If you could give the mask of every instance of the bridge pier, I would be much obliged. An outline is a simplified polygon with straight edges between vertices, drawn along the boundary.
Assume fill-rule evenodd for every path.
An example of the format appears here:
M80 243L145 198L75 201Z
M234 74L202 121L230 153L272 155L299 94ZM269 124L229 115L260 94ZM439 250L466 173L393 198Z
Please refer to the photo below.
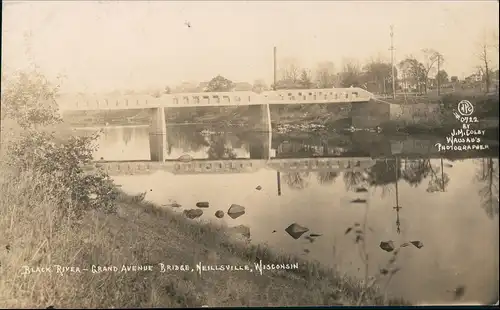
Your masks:
M167 150L167 141L166 112L166 108L163 107L153 108L152 120L149 129L150 155L151 161L164 162L166 158Z
M261 159L268 160L270 159L271 149L271 134L273 133L269 132L266 133L262 132L264 133L259 133L257 138L254 140L250 141L249 150L250 155L250 159Z
M252 127L253 131L262 132L272 132L271 120L270 105L267 103L263 104L257 105L252 105L248 108L254 118L256 122L252 124L254 128Z

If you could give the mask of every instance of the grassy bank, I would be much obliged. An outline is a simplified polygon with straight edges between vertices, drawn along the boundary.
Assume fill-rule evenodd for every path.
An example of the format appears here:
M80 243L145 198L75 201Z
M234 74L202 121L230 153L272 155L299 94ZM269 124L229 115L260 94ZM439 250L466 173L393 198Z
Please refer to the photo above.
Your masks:
M2 233L0 257L0 308L21 307L82 307L86 308L133 307L194 307L202 305L217 306L263 306L357 304L383 304L382 295L372 289L359 301L363 287L361 283L320 267L316 264L302 261L296 258L275 254L264 246L251 246L237 242L224 232L224 228L194 223L168 210L163 210L147 202L137 203L134 199L122 194L118 199L118 208L116 214L107 214L96 211L88 213L80 221L69 221L59 214L50 193L51 188L34 175L12 176L4 174L0 187L2 194L0 202L0 229ZM239 272L218 272L204 273L201 277L197 273L177 272L161 273L156 270L151 272L105 273L101 274L79 273L59 275L54 272L21 276L22 266L46 266L58 264L64 266L88 266L95 264L106 266L157 264L188 264L192 266L201 261L207 264L253 264L258 258L270 263L299 262L300 269L293 272L268 272L261 275Z
M402 304L400 300L385 301L383 292L375 286L365 286L362 282L303 259L278 253L264 245L251 245L229 234L226 227L198 223L168 209L160 208L149 202L140 201L115 189L116 196L106 196L108 192L93 187L92 182L78 174L69 174L77 180L64 183L65 178L46 171L59 171L47 169L52 164L86 157L85 149L73 140L66 142L67 147L46 153L69 156L59 160L43 154L53 145L52 139L37 146L32 144L33 152L25 156L36 154L41 157L26 157L17 162L26 164L22 172L14 165L6 152L6 144L25 139L12 136L15 131L3 130L0 193L0 308L41 308L51 306L58 308L165 307L228 306L357 305ZM299 262L299 270L268 271L263 274L244 272L205 272L201 276L195 272L159 272L159 263L194 266L199 262L210 264L252 265L259 260L273 264ZM93 202L82 196L79 201L65 197L65 193L89 193L88 188L93 191L100 190L106 202L113 200L114 208L85 208ZM137 265L153 265L153 271L92 273L81 270L92 265L108 266ZM24 267L53 267L52 272L23 275ZM54 265L80 268L80 272L58 274ZM39 142L40 138L33 139L34 133L29 133L26 141ZM69 164L62 167L63 172L78 168ZM74 211L82 211L79 217L73 216ZM80 152L84 157L73 157Z

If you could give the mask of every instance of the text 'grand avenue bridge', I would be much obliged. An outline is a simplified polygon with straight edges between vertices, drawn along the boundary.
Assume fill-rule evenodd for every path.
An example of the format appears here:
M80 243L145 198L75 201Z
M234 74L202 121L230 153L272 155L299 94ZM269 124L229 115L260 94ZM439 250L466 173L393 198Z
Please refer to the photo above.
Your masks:
M359 119L359 115L372 113L363 113L363 109L370 110L368 102L375 97L370 93L360 88L332 88L330 89L307 89L270 91L259 94L252 92L213 92L176 94L164 95L158 98L147 95L131 95L102 97L94 96L63 96L57 99L60 110L64 118L64 112L73 111L100 111L138 109L146 109L152 111L149 134L151 161L165 162L167 150L167 114L169 108L200 107L248 106L250 113L257 121L253 130L263 132L272 132L270 105L297 104L350 104L349 116L353 119L353 126L355 117ZM366 125L368 119L364 118L357 123Z

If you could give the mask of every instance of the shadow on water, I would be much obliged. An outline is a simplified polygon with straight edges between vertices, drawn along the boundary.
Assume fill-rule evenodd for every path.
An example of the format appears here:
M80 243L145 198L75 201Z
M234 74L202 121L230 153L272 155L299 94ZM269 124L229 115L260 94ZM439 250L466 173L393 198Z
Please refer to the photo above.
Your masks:
M210 208L204 208L199 220L217 221L236 228L248 227L246 234L254 242L267 243L277 250L302 255L332 266L350 275L364 277L364 261L353 247L351 240L344 231L367 216L369 236L366 236L366 251L370 256L369 276L376 276L393 254L381 249L381 244L413 244L412 250L399 252L397 271L387 289L393 294L416 302L439 303L454 301L450 291L457 287L467 286L461 301L478 302L488 301L497 294L498 252L498 146L492 146L487 152L438 154L434 144L443 138L429 137L391 137L367 132L331 133L322 135L294 134L275 134L228 131L200 126L185 126L167 127L168 161L175 161L186 155L189 161L263 159L272 163L300 158L342 158L355 163L364 157L370 165L354 164L341 167L325 166L318 170L308 166L269 166L247 172L221 174L211 171L180 173L159 171L150 175L116 176L115 180L126 192L135 193L147 191L146 199L182 212L197 209L200 202L210 202ZM94 157L112 161L129 160L149 160L148 127L134 127L106 128ZM243 215L236 218L221 216L221 211L235 205L244 208ZM294 233L300 236L296 239L290 237L290 223L297 223Z

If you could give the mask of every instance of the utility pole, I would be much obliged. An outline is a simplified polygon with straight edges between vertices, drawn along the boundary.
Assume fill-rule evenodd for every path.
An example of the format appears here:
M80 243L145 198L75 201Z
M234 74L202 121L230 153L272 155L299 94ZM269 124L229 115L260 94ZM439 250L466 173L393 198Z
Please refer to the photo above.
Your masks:
M392 85L393 99L397 98L396 97L395 80L394 59L394 51L395 49L393 45L393 41L394 31L393 32L394 26L392 25L391 24L390 29L391 45L390 49L391 53L391 62L392 80Z
M277 73L277 49L275 46L273 49L273 90L276 91Z
M437 87L437 95L440 96L440 86L441 88L440 81L440 70L441 54L439 53L437 53L437 73L436 77Z
M276 91L277 75L277 49L275 46L273 49L273 90ZM281 171L277 170L277 188L278 196L281 196L281 179L280 172ZM277 156L278 150L277 148L276 152L276 156Z

